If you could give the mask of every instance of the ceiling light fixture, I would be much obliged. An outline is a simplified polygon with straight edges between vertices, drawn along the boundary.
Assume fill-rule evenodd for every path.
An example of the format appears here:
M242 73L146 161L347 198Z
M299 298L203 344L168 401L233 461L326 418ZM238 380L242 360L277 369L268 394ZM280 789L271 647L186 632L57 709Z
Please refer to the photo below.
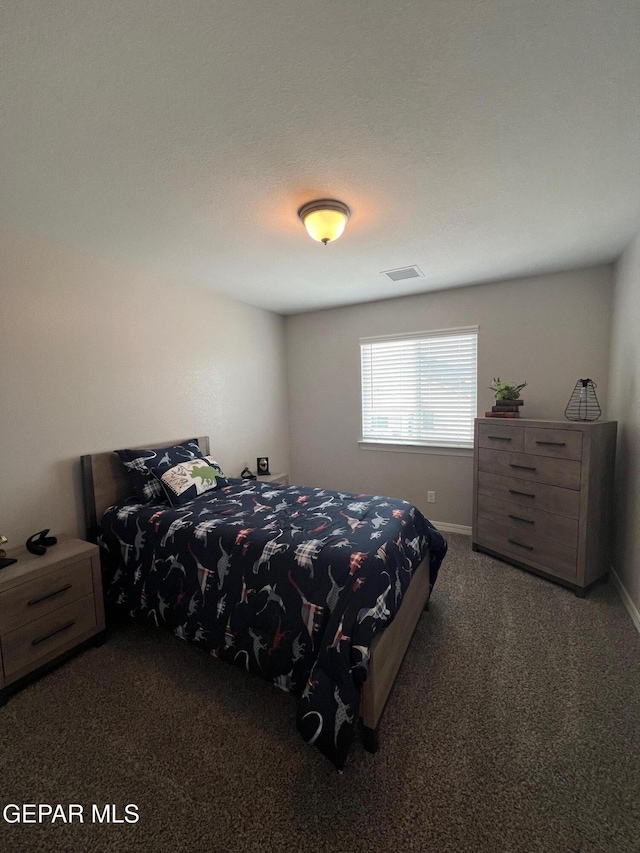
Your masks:
M325 245L341 236L351 213L349 207L340 201L329 199L322 199L306 203L298 211L298 215L311 238Z

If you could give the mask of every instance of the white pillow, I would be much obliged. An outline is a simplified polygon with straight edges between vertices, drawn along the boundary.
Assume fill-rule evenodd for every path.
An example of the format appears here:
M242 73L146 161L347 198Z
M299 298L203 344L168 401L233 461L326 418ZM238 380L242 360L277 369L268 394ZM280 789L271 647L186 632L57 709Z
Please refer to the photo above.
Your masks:
M227 484L227 480L216 460L209 456L180 463L167 470L161 471L153 470L154 476L158 479L172 506L180 506L207 492L213 491Z

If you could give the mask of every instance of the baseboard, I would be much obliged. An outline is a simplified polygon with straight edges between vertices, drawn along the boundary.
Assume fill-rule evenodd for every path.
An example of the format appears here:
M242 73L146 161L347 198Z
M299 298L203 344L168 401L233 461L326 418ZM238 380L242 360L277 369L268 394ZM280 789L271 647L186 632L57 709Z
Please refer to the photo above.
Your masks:
M619 577L610 565L610 575L623 603L629 614L638 632L640 632L640 613L636 607Z
M441 531L457 533L464 535L471 536L472 532L472 527L468 526L430 520L434 527Z

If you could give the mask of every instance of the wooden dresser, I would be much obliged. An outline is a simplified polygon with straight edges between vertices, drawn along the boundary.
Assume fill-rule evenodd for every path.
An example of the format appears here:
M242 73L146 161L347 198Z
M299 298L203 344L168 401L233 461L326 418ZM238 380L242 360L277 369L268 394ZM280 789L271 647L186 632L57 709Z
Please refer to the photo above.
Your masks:
M486 418L477 418L475 422L473 534L472 547L567 585L581 597L592 583L608 573L610 560L613 480L617 424L611 421L581 422Z
M105 626L99 551L96 545L70 537L58 537L58 543L41 556L32 555L24 547L8 553L18 561L0 571L0 705L29 676L92 637L101 637Z

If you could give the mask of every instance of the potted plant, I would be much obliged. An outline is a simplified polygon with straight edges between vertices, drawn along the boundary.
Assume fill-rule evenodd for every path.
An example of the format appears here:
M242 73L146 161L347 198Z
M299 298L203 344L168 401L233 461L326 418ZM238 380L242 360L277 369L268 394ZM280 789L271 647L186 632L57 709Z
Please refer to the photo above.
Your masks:
M493 379L492 384L490 387L494 392L496 401L513 401L519 399L521 390L527 385L527 381L518 385L512 383L504 382L498 377Z
M495 397L495 404L492 408L492 412L486 412L484 416L491 417L515 418L519 417L519 408L524 401L520 399L520 392L527 384L526 382L519 384L505 382L499 378L494 378L490 387L493 392Z

